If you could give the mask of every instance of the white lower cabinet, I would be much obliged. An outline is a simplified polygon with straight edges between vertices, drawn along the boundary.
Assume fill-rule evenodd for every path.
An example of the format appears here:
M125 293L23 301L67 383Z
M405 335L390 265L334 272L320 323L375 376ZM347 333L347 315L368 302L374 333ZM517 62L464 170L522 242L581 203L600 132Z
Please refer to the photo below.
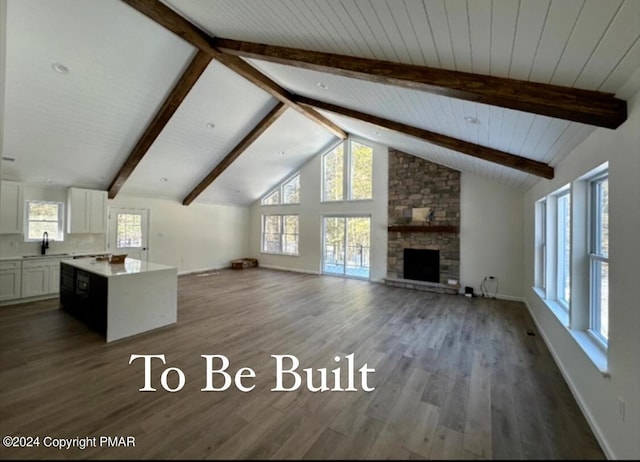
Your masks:
M49 268L49 277L48 294L58 294L60 290L60 261L58 261L56 265Z
M0 302L18 299L21 297L21 287L22 265L22 261L2 261L0 264Z
M47 293L49 286L49 278L48 276L49 268L44 261L39 261L35 262L23 262L22 279L22 298L45 295Z
M44 260L27 261L23 262L22 268L21 297L23 298L48 295L59 294L60 263L61 259L42 259Z

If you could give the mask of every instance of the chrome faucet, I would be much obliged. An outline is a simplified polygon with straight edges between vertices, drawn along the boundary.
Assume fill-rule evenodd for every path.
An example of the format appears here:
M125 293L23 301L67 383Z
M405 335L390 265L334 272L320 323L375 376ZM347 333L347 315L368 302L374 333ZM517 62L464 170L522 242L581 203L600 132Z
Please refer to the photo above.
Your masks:
M46 254L46 249L48 249L49 248L48 233L46 230L43 234L43 238L41 246L41 254L44 255Z

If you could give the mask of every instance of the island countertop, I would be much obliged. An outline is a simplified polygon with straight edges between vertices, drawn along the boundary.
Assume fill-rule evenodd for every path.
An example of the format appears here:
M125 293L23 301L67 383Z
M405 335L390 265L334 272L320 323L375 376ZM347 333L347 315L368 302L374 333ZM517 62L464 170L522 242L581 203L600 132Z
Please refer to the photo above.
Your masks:
M171 266L129 258L125 258L124 263L116 264L109 263L108 261L97 261L91 257L91 259L85 258L86 259L66 260L63 263L70 266L108 278L113 277L167 270L177 270L177 268Z

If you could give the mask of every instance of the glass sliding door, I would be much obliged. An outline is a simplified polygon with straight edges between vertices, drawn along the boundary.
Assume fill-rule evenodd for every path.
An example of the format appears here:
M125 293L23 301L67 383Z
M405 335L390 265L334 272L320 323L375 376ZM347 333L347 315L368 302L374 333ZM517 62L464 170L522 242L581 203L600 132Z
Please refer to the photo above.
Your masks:
M333 217L323 217L323 273L337 275L355 277L368 279L370 275L370 217Z

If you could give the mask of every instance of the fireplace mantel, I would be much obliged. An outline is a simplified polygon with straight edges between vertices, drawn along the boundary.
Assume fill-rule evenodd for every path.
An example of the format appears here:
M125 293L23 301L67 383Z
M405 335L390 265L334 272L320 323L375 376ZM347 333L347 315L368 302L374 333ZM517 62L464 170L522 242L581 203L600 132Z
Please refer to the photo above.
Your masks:
M425 233L458 233L459 231L457 226L439 225L392 225L388 227L388 231L393 232Z

